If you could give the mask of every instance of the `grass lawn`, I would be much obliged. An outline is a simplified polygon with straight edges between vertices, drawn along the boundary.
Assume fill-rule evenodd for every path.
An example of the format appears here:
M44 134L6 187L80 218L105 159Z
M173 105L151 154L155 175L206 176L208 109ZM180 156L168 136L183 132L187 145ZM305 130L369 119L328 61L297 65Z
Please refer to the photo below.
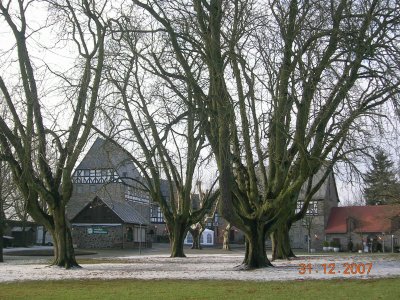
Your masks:
M195 281L161 280L144 281L136 280L110 280L66 281L38 281L15 283L0 283L0 299L77 299L81 300L88 299L163 299L288 299L399 299L400 291L400 278L396 278L369 280L337 280L270 282L212 281Z

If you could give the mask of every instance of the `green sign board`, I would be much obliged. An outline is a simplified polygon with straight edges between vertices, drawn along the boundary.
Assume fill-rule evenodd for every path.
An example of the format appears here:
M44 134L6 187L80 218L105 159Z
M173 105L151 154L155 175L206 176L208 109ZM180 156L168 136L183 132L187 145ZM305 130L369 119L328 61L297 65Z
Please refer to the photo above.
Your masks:
M108 234L108 230L106 228L102 227L90 227L92 228L87 228L87 233L90 234Z

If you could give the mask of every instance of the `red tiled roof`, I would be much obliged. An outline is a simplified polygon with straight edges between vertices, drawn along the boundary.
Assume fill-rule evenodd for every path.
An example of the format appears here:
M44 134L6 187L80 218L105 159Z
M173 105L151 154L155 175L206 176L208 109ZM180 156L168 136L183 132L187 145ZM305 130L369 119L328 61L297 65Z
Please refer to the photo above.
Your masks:
M348 219L352 219L356 221L354 232L376 233L377 232L391 232L391 220L393 217L400 216L400 205L381 205L379 206L364 206L342 207L335 207L331 209L325 233L346 233L347 229Z

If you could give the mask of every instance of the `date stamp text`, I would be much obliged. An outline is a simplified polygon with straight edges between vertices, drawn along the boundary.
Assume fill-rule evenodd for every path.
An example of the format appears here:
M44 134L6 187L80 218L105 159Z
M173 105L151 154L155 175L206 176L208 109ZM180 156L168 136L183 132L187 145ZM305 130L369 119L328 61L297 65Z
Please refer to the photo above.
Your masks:
M299 264L299 268L298 271L300 275L307 274L315 274L319 273L328 275L345 274L343 275L369 274L373 266L372 262L370 263L345 263L341 264L331 263L313 264L309 263L306 264L304 263Z

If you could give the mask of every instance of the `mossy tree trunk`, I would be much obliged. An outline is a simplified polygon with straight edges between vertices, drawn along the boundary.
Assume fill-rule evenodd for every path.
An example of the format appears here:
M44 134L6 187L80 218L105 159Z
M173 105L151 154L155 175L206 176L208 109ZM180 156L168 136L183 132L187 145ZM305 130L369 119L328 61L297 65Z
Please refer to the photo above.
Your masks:
M3 253L4 244L3 243L4 228L3 226L4 223L2 211L2 203L1 194L0 196L0 262L4 262Z
M185 222L177 222L171 225L170 228L169 233L171 248L171 253L170 257L172 258L179 257L187 257L184 253L184 240L188 231L188 224Z
M254 221L251 225L251 230L250 234L246 234L245 257L243 262L241 268L247 269L251 269L267 267L273 266L272 265L267 256L266 251L265 243L266 239L265 226L262 222L260 223Z
M3 240L3 228L1 224L0 225L0 262L4 262L3 253L3 247L4 249ZM1 219L0 221L1 223Z
M3 206L4 198L3 194L4 190L4 179L3 179L5 175L3 169L3 165L4 165L2 161L0 161L0 262L4 262L3 254L3 250L4 246L3 242L4 228L5 224L4 205Z
M272 232L270 236L272 241L272 261L278 259L289 259L295 257L295 255L292 250L290 242L289 232L290 228L291 227L286 224L280 226Z
M57 266L66 268L79 267L79 266L75 258L75 253L74 251L72 238L70 225L66 218L65 213L65 207L61 206L53 210L54 222L54 229L52 232L54 244L54 252L55 256L54 260L52 264Z

